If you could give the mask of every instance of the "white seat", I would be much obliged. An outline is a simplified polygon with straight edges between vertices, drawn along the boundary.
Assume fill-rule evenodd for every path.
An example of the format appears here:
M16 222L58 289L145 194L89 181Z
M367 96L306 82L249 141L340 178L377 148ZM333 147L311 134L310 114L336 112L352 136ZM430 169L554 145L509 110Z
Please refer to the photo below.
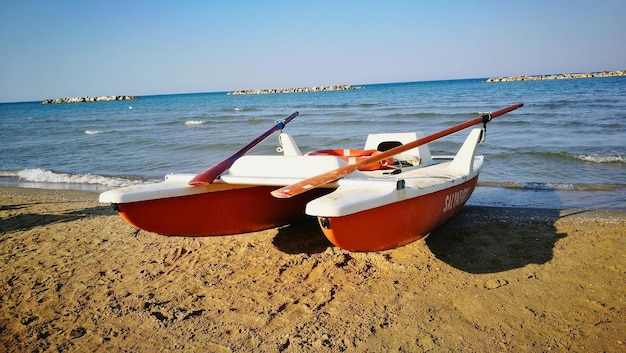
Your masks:
M284 178L308 178L332 170L337 169L346 165L339 157L331 156L274 156L249 155L240 157L230 168L226 177L232 176L237 177L257 177L261 178L265 177Z
M380 145L385 142L393 144L394 143L405 144L416 140L424 136L422 133L414 132L409 132L407 133L389 133L369 134L365 144L364 149L369 150L371 149L378 150ZM415 156L419 158L421 164L427 164L431 162L432 158L427 144L405 151L401 154Z

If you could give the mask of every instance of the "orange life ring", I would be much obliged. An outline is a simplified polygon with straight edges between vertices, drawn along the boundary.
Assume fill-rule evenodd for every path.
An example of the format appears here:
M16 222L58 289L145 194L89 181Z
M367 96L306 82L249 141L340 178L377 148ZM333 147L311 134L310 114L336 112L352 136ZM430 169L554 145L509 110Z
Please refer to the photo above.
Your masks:
M382 153L382 152L375 150L363 150L341 149L329 150L320 150L309 152L305 155L316 156L335 156L339 157L347 163L352 164L356 163L375 155ZM379 161L358 168L358 170L364 171L368 171L384 169L388 169L394 164L395 160L392 156Z

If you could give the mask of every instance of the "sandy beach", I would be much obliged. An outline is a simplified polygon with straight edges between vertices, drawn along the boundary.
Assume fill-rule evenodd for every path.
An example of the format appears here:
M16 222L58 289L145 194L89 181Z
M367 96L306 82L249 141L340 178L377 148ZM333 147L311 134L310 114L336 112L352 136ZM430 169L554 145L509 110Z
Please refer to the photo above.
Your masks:
M31 189L0 188L0 351L15 352L113 351L284 352L493 352L626 352L626 213L612 210L565 210L465 207L462 212L424 239L398 249L374 253L352 253L331 246L311 218L283 228L233 236L202 238L167 237L138 230L123 221L109 206L99 204L95 193Z

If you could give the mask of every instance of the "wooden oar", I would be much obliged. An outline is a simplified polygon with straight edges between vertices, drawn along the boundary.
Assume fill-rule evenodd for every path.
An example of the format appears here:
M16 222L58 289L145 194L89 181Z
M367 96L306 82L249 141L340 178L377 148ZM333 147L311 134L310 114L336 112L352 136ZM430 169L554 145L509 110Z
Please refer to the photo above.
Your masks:
M285 125L299 115L297 111L292 114L282 121L278 121L274 126L252 141L231 156L196 175L188 184L196 186L210 184L225 171L231 167L235 161L266 139L276 131L283 129Z
M523 103L518 103L491 113L484 114L479 117L472 119L436 133L424 137L400 146L396 147L360 161L310 178L294 184L272 191L272 195L277 198L288 198L305 192L309 190L331 182L343 177L355 171L360 167L371 164L428 143L443 137L467 128L481 123L485 124L494 118L509 112L523 106Z

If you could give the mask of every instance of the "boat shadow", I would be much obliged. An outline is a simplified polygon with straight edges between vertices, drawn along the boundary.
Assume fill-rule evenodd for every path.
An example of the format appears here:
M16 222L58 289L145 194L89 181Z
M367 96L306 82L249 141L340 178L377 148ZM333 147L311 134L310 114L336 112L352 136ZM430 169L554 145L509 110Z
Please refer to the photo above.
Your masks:
M26 231L37 227L60 223L69 222L88 217L93 216L110 214L114 213L109 206L98 206L67 212L57 214L51 213L30 213L26 210L31 206L37 204L18 204L14 205L3 205L1 210L21 210L25 208L26 212L3 218L0 218L0 233L7 233L17 231Z
M555 243L567 235L558 233L554 224L561 216L558 210L543 209L469 206L465 206L459 214L449 220L430 234L425 241L433 254L440 260L456 268L466 272L475 274L500 272L517 268L521 268L529 264L542 264L553 259L553 250Z
M299 219L293 222L289 225L278 229L278 232L272 241L273 245L279 250L288 254L307 254L322 253L328 248L333 246L320 229L316 218L307 216Z

